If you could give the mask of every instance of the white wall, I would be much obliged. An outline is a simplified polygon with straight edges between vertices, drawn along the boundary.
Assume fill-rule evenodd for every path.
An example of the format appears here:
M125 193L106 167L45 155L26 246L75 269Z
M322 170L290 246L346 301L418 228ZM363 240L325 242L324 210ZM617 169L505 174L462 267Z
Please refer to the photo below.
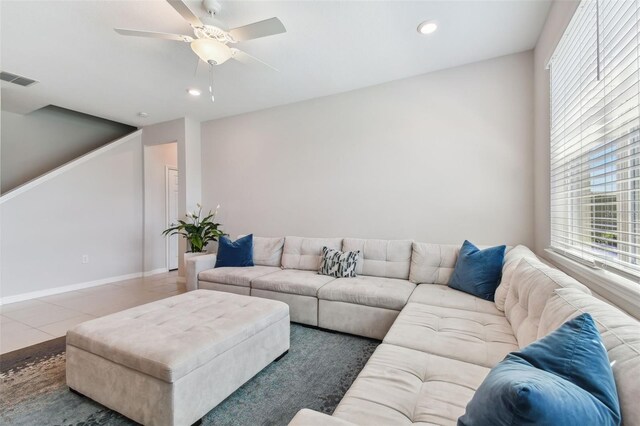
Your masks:
M548 247L550 243L550 121L549 72L547 68L547 64L579 4L580 1L566 0L553 2L545 25L537 43L534 53L534 87L535 99L534 145L535 219L535 242L534 247L537 254L544 256L544 249Z
M222 204L220 219L226 231L233 235L252 232L258 235L348 236L370 238L407 238L436 243L460 243L466 238L481 244L533 244L533 57L531 51L406 79L346 93L203 123L202 130L202 192L206 209Z
M1 123L2 154L1 169L1 192L4 193L59 166L135 130L134 127L57 107L49 106L25 115L4 111L0 111Z
M142 268L143 232L143 189L142 182L143 170L141 137L138 131L121 144L67 170L12 198L2 200L0 222L2 231L0 269L0 296L4 298L31 292L48 291L56 288L140 273ZM89 263L82 265L82 258L85 254L89 256Z
M177 168L177 142L164 144L144 146L144 242L145 246L144 257L144 271L148 273L162 269L167 269L166 254L166 238L161 233L167 228L166 213L166 166Z

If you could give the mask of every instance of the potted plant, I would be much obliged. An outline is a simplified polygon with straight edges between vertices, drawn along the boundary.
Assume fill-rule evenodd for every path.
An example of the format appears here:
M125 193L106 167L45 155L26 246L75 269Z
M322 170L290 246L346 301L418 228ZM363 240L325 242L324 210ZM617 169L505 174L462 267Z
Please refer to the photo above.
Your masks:
M221 236L226 235L220 228L221 224L214 221L220 207L219 204L213 214L210 210L206 217L201 218L202 212L202 207L198 202L197 206L198 210L186 213L186 220L178 220L178 224L176 224L163 231L163 235L167 236L176 235L182 235L187 241L187 253L205 253L207 244L212 241L217 241Z

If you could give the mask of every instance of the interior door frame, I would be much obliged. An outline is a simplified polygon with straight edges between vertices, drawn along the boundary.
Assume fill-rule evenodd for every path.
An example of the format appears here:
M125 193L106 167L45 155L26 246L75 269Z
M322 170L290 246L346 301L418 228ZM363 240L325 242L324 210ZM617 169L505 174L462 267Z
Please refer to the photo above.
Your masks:
M169 227L169 192L170 188L169 183L169 172L172 171L179 173L179 169L175 166L165 165L165 224ZM170 252L170 238L168 235L165 239L165 258L166 270L170 272L170 258L169 260ZM178 258L178 265L180 262Z

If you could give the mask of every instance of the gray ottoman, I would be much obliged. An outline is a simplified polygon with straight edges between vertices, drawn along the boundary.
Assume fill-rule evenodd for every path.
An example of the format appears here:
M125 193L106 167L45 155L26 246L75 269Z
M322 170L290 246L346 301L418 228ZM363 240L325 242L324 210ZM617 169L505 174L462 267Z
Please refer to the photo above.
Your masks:
M277 301L208 290L197 290L85 322L67 333L66 372L67 383L70 388L140 423L147 425L190 425L198 420L257 373L289 349L289 310L287 304Z

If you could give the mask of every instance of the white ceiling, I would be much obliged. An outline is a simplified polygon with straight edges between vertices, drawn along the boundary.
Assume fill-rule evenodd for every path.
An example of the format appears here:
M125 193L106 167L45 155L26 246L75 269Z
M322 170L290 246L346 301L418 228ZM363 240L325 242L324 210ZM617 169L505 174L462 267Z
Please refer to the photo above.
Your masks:
M205 66L194 76L197 58L186 43L119 36L112 27L121 27L192 35L189 25L164 1L21 1L2 0L1 5L1 65L3 70L39 80L40 84L24 88L2 82L2 109L25 112L50 104L138 126L189 116L199 120L207 120L333 94L446 68L527 50L534 47L548 11L550 0L472 1L224 1L220 16L231 28L275 16L279 17L287 29L287 33L241 43L238 47L278 68L280 73L255 64L250 66L231 61L215 68L215 104L204 96L194 98L187 95L186 88L196 87L205 91L209 83ZM440 26L436 33L426 37L417 33L416 26L426 19L436 19ZM197 15L204 16L205 12L197 0L188 4ZM141 111L147 112L150 118L142 119L136 115Z

